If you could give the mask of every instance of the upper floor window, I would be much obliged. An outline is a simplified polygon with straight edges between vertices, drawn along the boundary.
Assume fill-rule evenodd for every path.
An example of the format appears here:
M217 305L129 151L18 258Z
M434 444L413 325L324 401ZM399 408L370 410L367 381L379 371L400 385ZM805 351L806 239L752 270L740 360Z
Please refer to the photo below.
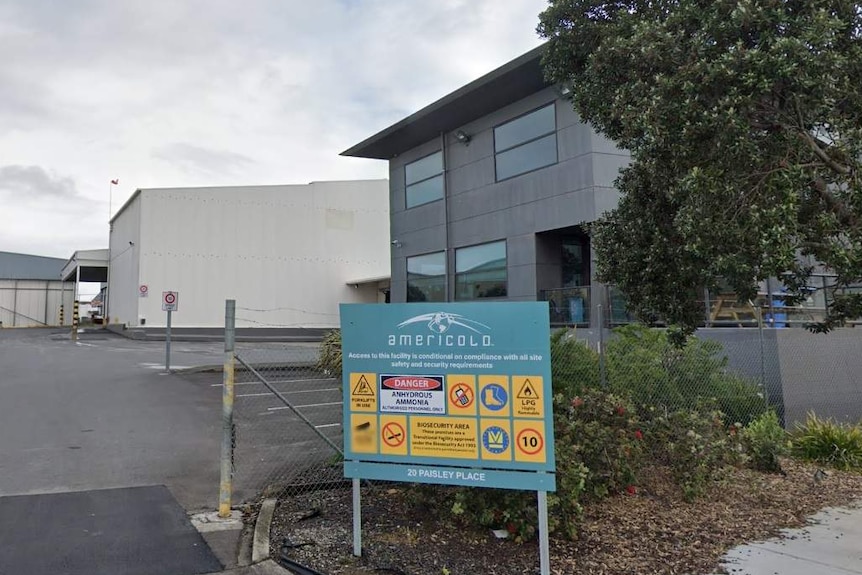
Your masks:
M421 159L405 165L406 201L406 207L410 208L441 199L443 198L444 190L443 163L442 152L438 151Z
M469 300L481 298L502 297L507 296L507 265L506 240L456 249L455 255L456 279L456 300Z
M444 251L407 258L407 302L440 302L445 301L446 263L446 256Z
M555 103L546 106L494 128L495 161L496 177L498 181L506 179L556 163L558 159L557 153Z

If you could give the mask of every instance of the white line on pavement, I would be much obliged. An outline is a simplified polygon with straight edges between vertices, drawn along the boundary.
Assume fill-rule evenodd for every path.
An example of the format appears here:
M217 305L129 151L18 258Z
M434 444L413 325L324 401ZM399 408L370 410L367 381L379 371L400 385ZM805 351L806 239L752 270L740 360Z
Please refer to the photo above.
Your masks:
M340 388L323 388L319 389L298 390L290 391L279 391L282 395L291 394L308 393L319 392L340 391ZM270 392L264 393L256 393L240 394L236 395L237 398L244 397L255 397L270 396L275 395Z
M340 402L334 402L313 404L301 405L294 406L294 409L307 408L319 407L330 406L342 405L343 402L339 401ZM290 409L286 406L269 407L267 411L276 411Z

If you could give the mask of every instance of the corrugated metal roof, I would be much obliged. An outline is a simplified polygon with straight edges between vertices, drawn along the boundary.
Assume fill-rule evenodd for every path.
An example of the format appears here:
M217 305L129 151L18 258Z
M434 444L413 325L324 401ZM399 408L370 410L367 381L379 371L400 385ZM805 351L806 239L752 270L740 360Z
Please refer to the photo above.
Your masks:
M66 262L64 259L0 251L0 279L43 280L59 280L63 268Z

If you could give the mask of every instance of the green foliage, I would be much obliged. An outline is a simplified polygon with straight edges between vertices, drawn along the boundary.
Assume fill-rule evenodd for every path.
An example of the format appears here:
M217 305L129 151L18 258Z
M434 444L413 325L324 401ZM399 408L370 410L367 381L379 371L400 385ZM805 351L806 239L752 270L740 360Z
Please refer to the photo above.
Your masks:
M570 400L559 394L555 399L555 432L557 446L556 457L558 462L581 464L587 469L583 487L584 497L590 499L599 499L611 494L616 494L637 483L637 475L643 463L643 434L640 423L633 405L627 398L595 390L588 390L581 396L576 396Z
M540 17L539 32L550 40L544 62L547 78L571 87L573 104L580 117L632 154L632 161L615 183L623 196L617 208L593 226L591 239L596 250L600 279L617 284L626 295L630 309L647 322L659 316L693 331L702 317L701 289L716 287L722 278L743 300L754 297L757 282L768 277L782 278L790 303L805 300L810 258L823 263L838 275L837 287L851 286L862 278L862 64L862 10L851 0L804 0L760 2L749 0L661 0L553 0ZM824 331L862 314L862 294L837 293L829 302L829 317L817 328Z
M686 338L682 346L675 345L668 336L668 332L633 324L615 329L615 337L607 345L607 365L609 389L615 393L629 395L637 405L655 407L670 410L692 407L704 400L715 401L728 425L738 422L745 424L766 409L766 404L757 385L746 379L727 372L727 358L722 353L722 345L715 341L691 337Z
M319 358L317 368L327 373L340 378L342 374L342 346L341 331L336 329L329 332L325 335L320 345L319 352Z
M742 431L742 443L749 458L749 465L755 469L766 472L776 473L781 471L779 458L788 454L789 448L789 443L787 434L780 424L777 414L773 410L769 410L751 421Z
M552 377L554 393L570 398L589 389L596 389L599 385L599 356L583 342L577 340L574 336L574 332L569 330L559 330L552 333L550 344Z
M862 470L862 427L820 418L813 413L809 413L805 424L798 424L792 435L792 453L800 458L831 466L843 470Z
M735 439L736 435L728 432L722 421L722 412L704 405L694 409L681 409L665 414L660 414L650 420L646 438L654 460L669 467L687 500L692 500L704 494L709 484L717 478L721 470L728 465L737 464L740 459L740 446Z

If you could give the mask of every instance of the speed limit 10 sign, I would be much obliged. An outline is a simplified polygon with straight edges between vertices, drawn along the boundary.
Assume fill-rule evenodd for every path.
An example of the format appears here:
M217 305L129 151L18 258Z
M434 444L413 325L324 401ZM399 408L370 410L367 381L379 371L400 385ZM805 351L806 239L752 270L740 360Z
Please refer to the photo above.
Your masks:
M162 311L178 311L178 292L168 291L166 292L162 292Z

